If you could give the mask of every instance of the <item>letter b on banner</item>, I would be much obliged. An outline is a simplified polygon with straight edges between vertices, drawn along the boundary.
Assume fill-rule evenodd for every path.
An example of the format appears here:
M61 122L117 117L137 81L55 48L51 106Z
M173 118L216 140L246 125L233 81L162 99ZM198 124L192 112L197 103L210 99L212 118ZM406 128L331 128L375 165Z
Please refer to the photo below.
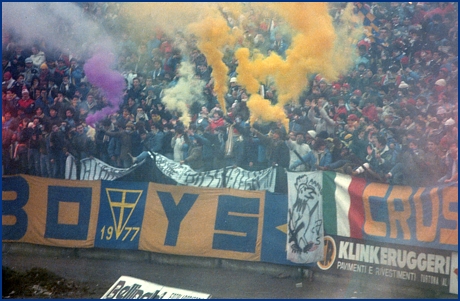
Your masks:
M19 240L26 234L28 225L28 217L26 211L22 208L27 204L29 197L29 186L26 180L19 176L11 177L2 178L2 240ZM12 223L7 223L10 219Z

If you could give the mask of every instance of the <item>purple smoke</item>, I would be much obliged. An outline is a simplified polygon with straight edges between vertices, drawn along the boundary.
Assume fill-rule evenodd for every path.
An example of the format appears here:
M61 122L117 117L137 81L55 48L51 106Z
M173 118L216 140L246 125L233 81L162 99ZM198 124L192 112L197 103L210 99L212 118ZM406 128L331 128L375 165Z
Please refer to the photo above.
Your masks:
M85 73L88 80L91 84L98 87L107 98L109 105L93 114L89 115L86 119L86 123L93 126L97 122L104 119L109 115L118 111L123 101L123 91L126 85L124 77L118 72L111 69L111 67L115 60L115 55L106 50L101 49L96 52L96 54L85 63L84 68Z

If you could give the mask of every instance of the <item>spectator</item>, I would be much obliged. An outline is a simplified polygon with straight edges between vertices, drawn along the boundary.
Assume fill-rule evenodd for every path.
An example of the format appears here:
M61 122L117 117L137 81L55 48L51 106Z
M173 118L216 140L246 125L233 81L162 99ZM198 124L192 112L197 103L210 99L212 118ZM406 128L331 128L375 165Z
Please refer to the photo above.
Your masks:
M326 132L328 136L335 136L335 130L336 124L334 120L328 116L326 109L328 109L328 104L323 98L319 98L317 102L312 101L310 109L308 113L308 117L314 125L316 133Z
M446 169L445 162L442 158L443 155L434 139L429 139L426 143L425 154L426 158L427 170L426 174L424 175L425 181L420 185L426 186L430 186L435 184L442 176L446 174Z
M70 67L66 72L63 77L68 77L69 81L73 86L74 88L79 87L82 80L85 76L84 70L83 69L76 58L72 58L70 61ZM74 95L72 94L67 97L71 97Z
M39 106L45 114L47 116L49 116L49 111L50 107L54 104L54 99L47 95L47 90L46 88L42 88L40 91L40 95L35 101L35 105L38 109Z
M59 91L60 92L67 98L72 98L74 95L76 90L76 86L70 80L69 76L66 74L64 74L62 78L62 83L60 84Z
M137 107L136 112L137 112L136 114L135 121L138 122L141 120L142 121L148 121L148 115L147 115L142 107Z
M5 114L5 118L2 123L2 165L4 169L3 174L8 175L12 174L11 165L11 160L13 156L14 147L13 142L14 144L14 133L13 128L15 128L14 124L8 121L11 120L11 113L7 112ZM8 118L10 120L6 120Z
M96 112L98 108L97 107L97 103L94 98L94 95L92 94L88 94L86 100L81 102L79 106L80 114L79 112L80 118L85 117Z
M67 148L68 141L66 140L65 133L66 130L65 127L59 127L60 123L58 124L52 124L52 131L49 138L50 142L48 152L50 157L50 161L52 169L52 178L65 179L65 169L66 155L68 147Z
M418 142L412 139L409 139L408 144L408 149L403 153L401 158L399 162L394 166L391 169L385 176L389 179L390 183L395 185L418 186L423 182L423 178L427 171L427 165L424 151L418 148Z
M20 109L25 113L28 118L32 117L35 109L35 101L29 96L29 92L25 87L22 91L22 96L18 101L16 106L16 110L20 110Z
M25 68L24 72L22 72L24 75L24 83L28 86L30 87L32 83L32 80L34 76L38 77L39 73L39 71L36 66L35 68L33 65L33 61L30 57L25 59Z
M12 89L16 81L12 78L12 76L11 72L8 71L4 73L3 76L2 89L6 90L11 89Z
M129 155L132 151L132 135L134 131L134 126L130 121L126 125L122 123L117 123L118 131L108 132L108 128L104 128L105 134L111 137L116 137L120 138L120 156L119 154L120 163L123 168L129 168L132 164L132 160Z
M18 102L20 98L15 95L12 90L7 90L5 95L2 100L2 111L5 112L9 112L13 117L17 117L17 110Z
M135 101L139 101L142 97L141 93L142 93L143 88L138 77L135 77L133 80L133 84L131 88L127 91L126 100L129 100L129 98L133 99Z
M186 164L190 166L191 168L197 172L199 172L203 171L203 168L204 164L202 155L203 149L203 147L201 141L203 140L194 139L192 134L190 138L191 142L191 145L189 150L188 151L188 156L182 160L181 159L180 164Z
M320 167L326 167L332 163L332 156L325 140L321 138L317 138L312 150L310 152L303 156L301 160L300 159L291 164L289 168L292 170L304 162L306 162L311 167L311 171L315 171Z
M22 90L25 84L25 78L24 74L19 74L16 79L16 80L11 89L11 92L16 95L14 96L21 97L22 97Z
M34 67L36 68L40 68L41 65L46 62L46 57L44 52L40 50L38 45L34 45L31 49L32 55L29 57L32 61Z
M43 177L49 178L52 177L52 172L50 160L48 153L49 147L50 128L50 124L44 124L42 129L41 134L39 137L39 145L40 175Z
M367 153L366 160L369 164L369 168L377 175L380 177L380 180L388 173L393 166L392 161L393 156L387 144L386 138L382 136L376 136L375 146L369 145L367 147ZM358 174L362 172L357 171L353 174Z
M93 158L96 153L96 147L94 142L85 132L85 125L81 123L76 125L75 130L71 133L69 146L68 153L72 154L75 157L77 170L77 178L80 179L81 164L81 160L87 158Z
M311 150L310 146L307 144L305 142L304 134L300 133L302 132L298 132L296 133L295 134L295 141L290 140L286 140L286 143L290 151L290 161L289 166L293 165L293 163L308 154ZM310 167L307 162L301 162L304 163L300 165L295 168L294 171L308 171L311 169L311 165Z
M443 177L438 180L438 183L447 183L458 182L458 141L454 141L449 144L449 148L445 157L446 173Z
M177 162L183 161L187 156L187 153L190 143L189 139L183 128L184 127L176 127L175 134L175 135L171 140L171 146L173 149L173 160Z

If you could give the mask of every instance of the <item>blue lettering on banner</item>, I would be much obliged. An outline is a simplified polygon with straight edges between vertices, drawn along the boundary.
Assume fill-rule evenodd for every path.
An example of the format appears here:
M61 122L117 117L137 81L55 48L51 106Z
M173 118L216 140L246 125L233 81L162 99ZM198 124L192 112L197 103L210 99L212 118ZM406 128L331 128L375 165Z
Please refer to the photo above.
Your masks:
M91 209L92 199L92 189L88 187L74 187L48 186L48 203L46 221L45 238L68 240L87 240ZM60 207L60 203L78 203L78 212L74 212L74 214L78 214L78 221L76 225L59 223L58 219Z
M2 179L2 192L15 192L17 197L13 200L2 200L2 216L14 216L17 222L13 225L2 225L2 240L19 240L26 234L28 226L28 218L27 214L23 208L27 203L29 198L29 186L26 180L18 175L14 177L7 177Z
M376 196L370 196L369 199L369 205L371 210L371 214L372 218L374 221L383 222L387 223L389 214L388 211L388 205L387 201L388 195L387 195L383 198Z
M249 252L254 253L256 246L258 230L260 198L246 198L224 195L219 197L215 226L215 232L213 239L213 249L243 252Z
M163 192L157 191L158 195L163 207L168 220L168 225L164 245L171 246L176 246L180 228L180 224L198 198L198 195L185 193L180 200L176 206L176 204L170 192Z
M111 181L101 180L101 192L99 214L95 240L95 247L117 249L138 249L140 233L142 226L147 192L148 190L148 183L140 182L133 182Z

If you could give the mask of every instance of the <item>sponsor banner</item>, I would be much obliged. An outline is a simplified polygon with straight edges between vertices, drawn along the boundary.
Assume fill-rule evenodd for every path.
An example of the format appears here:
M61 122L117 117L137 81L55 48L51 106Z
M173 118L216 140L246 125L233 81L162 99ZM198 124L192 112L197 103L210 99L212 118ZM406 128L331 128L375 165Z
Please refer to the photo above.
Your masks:
M156 166L163 174L177 182L178 184L196 187L221 188L230 188L244 190L265 190L270 192L274 192L276 180L276 169L270 168L259 171L248 171L238 167L234 168L227 168L203 172L196 172L187 165L176 162L154 152Z
M326 235L324 241L324 260L317 263L319 269L338 274L344 274L367 278L374 282L412 286L429 287L440 292L448 293L451 289L453 279L457 283L457 276L453 273L457 268L457 252L431 249L376 242L343 237Z
M323 259L323 217L322 186L323 182L322 177L322 172L296 173L288 172L288 215L287 220L288 224L287 247L287 259L296 263L311 263L319 261Z
M50 179L25 175L2 178L2 240L62 247L85 248L93 247L99 210L100 192L100 181L77 181Z
M458 185L447 185L432 187L419 187L397 186L375 183L368 183L363 179L333 172L323 172L323 210L325 233L367 240L454 251L458 251Z
M151 282L127 276L121 276L101 298L102 299L208 299L212 296L209 294L203 293L171 287L164 286Z
M450 283L449 292L453 294L457 294L458 296L458 252L454 252L453 251L451 260L450 279Z

